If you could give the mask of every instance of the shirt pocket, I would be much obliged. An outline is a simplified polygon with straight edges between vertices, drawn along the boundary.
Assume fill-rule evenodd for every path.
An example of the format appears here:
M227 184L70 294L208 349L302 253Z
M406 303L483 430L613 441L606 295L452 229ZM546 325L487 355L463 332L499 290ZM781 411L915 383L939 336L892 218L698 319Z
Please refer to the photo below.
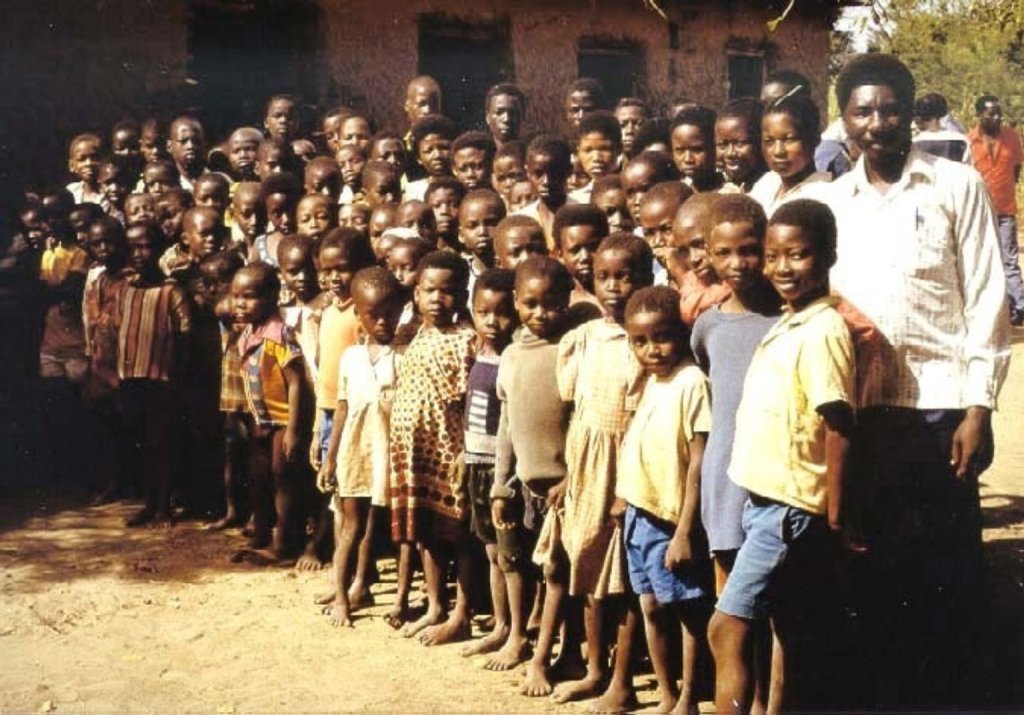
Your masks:
M902 264L908 275L927 277L941 276L950 270L955 264L953 248L953 224L954 218L946 208L938 203L920 203L914 210L913 240L902 247Z

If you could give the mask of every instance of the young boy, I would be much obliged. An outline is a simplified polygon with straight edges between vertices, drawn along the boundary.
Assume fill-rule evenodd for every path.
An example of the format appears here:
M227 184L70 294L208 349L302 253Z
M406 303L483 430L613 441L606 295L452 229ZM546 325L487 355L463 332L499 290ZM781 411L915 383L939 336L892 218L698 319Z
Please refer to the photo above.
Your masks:
M181 187L191 192L195 189L193 183L204 171L206 160L206 146L204 133L202 125L196 120L190 117L182 116L173 120L169 128L167 146L168 152L177 169Z
M146 222L156 223L158 216L156 198L156 194L142 193L133 193L126 197L124 203L124 211L126 224L129 225L133 223Z
M649 119L651 114L650 109L646 103L635 97L623 97L615 104L614 115L620 126L622 141L622 156L624 161L629 159L636 155L639 151L636 145L636 139Z
M465 255L470 267L470 295L473 295L475 280L486 270L494 267L495 261L493 238L494 229L506 215L505 206L499 195L488 189L484 188L469 192L464 199L460 208L459 238L466 251Z
M584 116L579 124L579 135L576 146L576 154L582 170L589 180L586 185L571 192L568 198L577 203L589 203L594 181L603 176L617 171L619 158L622 148L621 129L613 114L603 111L595 111Z
M456 135L455 123L443 115L428 115L417 120L411 128L413 153L426 175L425 177L409 182L405 188L404 200L424 200L426 189L432 179L451 175L451 144Z
M517 213L522 211L532 204L536 203L539 197L533 185L529 180L524 179L522 180L517 180L511 187L508 194L508 209L509 213Z
M362 196L363 200L372 208L388 203L398 204L401 199L401 172L388 162L380 159L371 159L364 165L361 176Z
M395 219L398 206L394 203L383 203L372 209L368 224L368 237L379 264L385 257L380 248L380 241L387 230L395 227Z
M262 198L261 184L254 181L243 181L236 186L232 202L232 244L245 257L251 254L256 238L264 233L266 225L266 205Z
M337 221L339 227L353 228L361 232L364 236L369 237L369 224L371 213L370 207L365 203L360 202L355 204L339 205L337 212Z
M654 185L645 195L641 202L639 213L639 223L643 231L644 238L652 248L656 261L654 268L655 278L655 285L668 285L670 261L675 253L673 246L673 221L678 209L693 191L679 181L669 181Z
M446 248L462 253L464 249L459 240L459 215L461 204L466 192L464 185L452 177L438 177L431 180L424 195L424 200L431 208L434 215L439 248Z
M570 204L560 208L555 217L554 231L558 241L558 256L573 278L573 288L569 304L588 303L600 308L600 304L594 293L593 257L600 243L609 233L609 225L604 213L595 206L587 204Z
M321 317L316 298L318 294L318 277L314 260L314 242L300 233L283 237L278 246L278 266L283 285L289 296L287 303L279 303L285 324L292 330L296 341L302 351L309 374L311 384L316 384L317 372L315 361L318 349L318 330Z
M677 252L685 252L688 269L677 281L681 297L680 307L683 321L692 326L700 314L727 299L731 292L729 284L720 280L709 257L708 245L713 227L712 211L720 195L710 192L692 196L680 206L673 221L672 231L673 245Z
M396 212L395 221L396 226L415 230L420 238L440 248L437 231L437 225L435 215L430 205L423 201L413 200L407 200L400 204Z
M67 189L71 192L75 203L92 203L101 204L103 200L103 194L99 174L101 159L102 140L94 134L82 134L73 138L69 147L68 169L77 180L67 185Z
M467 192L473 190L490 186L490 174L495 148L493 140L485 132L471 131L457 136L452 145L452 170L455 177L464 187Z
M261 190L267 221L267 232L254 240L251 259L276 265L277 255L277 244L283 236L294 232L297 204L301 196L301 184L289 173L272 174L263 181Z
M338 142L339 149L346 145L353 145L359 147L365 158L369 151L373 133L370 122L363 116L354 113L342 119L340 126L340 132Z
M158 266L161 236L153 223L131 224L126 231L130 267L134 273L127 280L120 297L120 325L118 341L118 398L123 420L123 435L129 460L126 464L126 475L144 484L145 507L126 521L127 526L137 526L152 522L161 525L171 525L170 489L173 466L178 455L180 403L178 393L188 353L188 339L191 328L191 312L187 295L178 285L165 279Z
M80 387L87 377L88 365L82 313L82 297L88 265L88 254L78 243L76 233L68 220L70 212L75 206L68 191L61 189L44 197L45 233L45 247L39 259L38 272L44 309L42 338L38 355L39 375L44 378L65 380L73 386Z
M115 157L102 163L99 172L99 182L104 196L101 205L106 213L124 223L124 201L136 184L138 177L137 166L133 166L129 161L119 157Z
M391 166L396 176L400 178L405 174L407 162L407 151L401 135L391 132L380 132L371 139L370 161L383 161ZM396 204L399 199L395 199Z
M537 221L525 215L513 215L505 218L494 228L494 249L498 268L514 269L531 255L547 255L549 252L542 227Z
M590 204L602 211L609 226L609 232L633 232L635 225L630 210L625 191L622 175L618 174L613 174L602 177L595 181L591 196Z
M142 183L145 193L158 197L171 188L182 188L178 171L174 163L167 159L159 159L147 163L144 167L142 174Z
M587 114L596 110L604 110L607 105L604 88L598 80L588 77L581 77L571 83L567 90L564 106L566 119L569 125L572 135L578 136L582 118Z
M288 144L298 137L299 122L298 105L296 98L290 95L282 94L272 96L267 103L264 121L264 128L269 139L279 144Z
M302 197L296 206L295 217L296 233L311 239L324 236L337 222L337 215L336 205L329 196L319 193L312 193Z
M627 163L622 173L622 184L630 214L635 225L640 225L640 207L645 194L656 184L675 181L679 181L679 172L673 164L669 155L659 152L644 151Z
M205 173L196 179L194 186L194 199L196 207L206 207L214 209L217 213L219 222L224 225L227 210L230 204L230 185L226 176L219 173Z
M526 167L527 177L539 199L516 212L534 219L543 227L549 253L555 249L556 243L553 233L553 224L555 212L566 202L567 182L571 168L571 151L568 144L562 138L552 135L540 135L532 140L527 148Z
M343 144L338 150L335 156L336 163L339 168L342 182L341 192L338 198L338 203L347 204L363 200L361 182L363 169L367 161L366 150L357 144Z
M697 192L717 191L723 185L723 177L717 172L714 138L715 112L707 107L695 105L685 108L676 114L671 125L671 147L673 159L684 180Z
M140 136L138 124L130 120L116 122L112 128L111 133L111 154L130 162L141 162L140 141Z
M342 188L342 175L337 162L328 157L317 157L306 164L304 171L304 189L307 194L322 194L328 197L334 205L338 203Z
M264 181L272 175L296 170L299 162L290 144L280 144L271 140L263 140L257 150L257 155L255 172L260 181Z
M227 153L228 163L232 179L236 182L257 180L256 163L259 146L263 138L262 133L254 127L240 127L232 132L228 140Z
M511 211L511 189L518 182L526 180L525 162L526 146L522 141L512 141L504 144L495 152L490 176L492 188L502 197L506 204L507 209Z

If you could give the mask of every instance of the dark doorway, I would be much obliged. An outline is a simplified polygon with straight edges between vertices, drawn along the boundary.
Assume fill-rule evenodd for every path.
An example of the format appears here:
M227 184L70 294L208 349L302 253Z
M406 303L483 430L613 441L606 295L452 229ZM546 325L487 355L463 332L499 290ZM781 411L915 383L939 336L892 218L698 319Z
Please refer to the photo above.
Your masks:
M420 15L418 46L418 72L435 78L441 86L443 98L443 111L463 130L484 128L484 101L487 90L497 82L514 81L514 65L511 51L509 19L504 17L489 21L469 21L452 17L442 13Z
M751 97L759 98L764 80L764 60L762 56L754 55L729 54L728 62L729 98Z
M580 37L578 45L578 76L598 79L604 87L609 102L613 103L622 97L633 96L646 98L646 65L644 47L639 41L626 39L593 37Z
M292 93L309 103L317 101L320 86L318 66L318 25L322 11L315 0L191 0L188 31L189 79L195 82L194 93L209 139L216 140L244 122L261 128L267 98L274 93Z

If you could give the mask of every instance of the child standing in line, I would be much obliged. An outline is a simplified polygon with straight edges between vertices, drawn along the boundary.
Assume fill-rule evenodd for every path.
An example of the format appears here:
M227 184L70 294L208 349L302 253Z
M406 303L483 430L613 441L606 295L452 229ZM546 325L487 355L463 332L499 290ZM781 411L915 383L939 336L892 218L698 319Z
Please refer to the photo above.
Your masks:
M493 230L494 249L497 267L513 270L522 262L533 255L545 255L549 253L542 226L534 218L521 214L513 214L501 220Z
M747 193L766 170L761 144L761 119L762 105L758 100L751 98L738 98L727 103L717 115L714 130L715 154L724 172L727 182L720 190L724 193Z
M102 140L94 134L82 134L73 138L70 144L68 166L70 173L77 179L66 187L71 193L74 199L74 203L88 203L103 204L103 193L99 175L100 171Z
M593 271L594 255L602 240L609 235L609 224L603 212L596 206L589 204L569 204L560 208L556 214L553 228L558 244L558 256L573 278L574 284L569 304L588 303L600 309L600 304L594 293L594 275Z
M695 364L689 351L687 330L678 312L679 293L667 287L650 287L634 293L626 307L626 328L632 350L648 377L635 414L623 440L615 495L627 502L624 535L631 587L638 595L644 616L649 652L658 682L659 696L658 712L688 715L694 703L693 684L696 659L703 644L710 607L710 577L698 509L700 471L705 441L711 425L710 400L707 378ZM681 689L670 670L682 645ZM678 639L682 625L682 644Z
M470 278L469 291L472 296L475 280L487 270L495 266L495 257L493 235L496 227L506 216L505 205L498 194L488 189L478 189L469 192L463 200L460 210L459 233L459 240L465 248L464 257L470 266Z
M587 114L580 120L578 137L576 147L576 156L587 179L587 184L570 192L568 196L569 201L586 204L590 201L594 181L603 176L617 172L621 150L621 128L614 115L606 111L595 111Z
M672 226L677 210L692 193L690 188L678 181L669 181L654 185L642 198L637 219L645 239L651 247L656 259L656 263L653 268L655 277L655 285L667 285L670 278L669 269L675 257Z
M527 178L538 198L515 212L532 218L542 226L549 253L555 250L556 246L553 230L554 213L567 202L568 181L572 168L572 152L567 142L560 137L548 134L536 136L528 145L525 165Z
M513 211L510 200L511 189L517 182L526 180L525 162L526 146L522 141L515 140L504 143L494 154L490 177L491 186L502 198L508 211Z
M469 370L476 354L476 336L472 328L458 320L467 299L468 265L457 253L436 250L421 260L415 296L423 324L407 350L399 370L399 380L392 414L391 477L392 538L397 542L417 543L421 546L429 607L420 619L403 627L402 635L409 638L421 632L421 641L429 645L469 637L469 590L470 563L464 543L466 509L464 491L464 468L461 457L464 447L464 404ZM459 563L456 607L445 621L444 576L448 561L454 553Z
M635 224L630 212L622 174L611 174L596 180L591 195L590 204L596 207L605 215L609 228L609 234L621 231L632 232Z
M715 272L708 255L708 244L713 226L711 212L719 197L718 193L708 192L689 197L679 208L672 223L672 239L677 251L685 251L689 270L678 280L678 289L681 295L680 308L684 322L692 326L701 313L729 298L731 290L727 282L723 282Z
M720 190L724 181L716 167L715 128L716 115L712 109L698 105L692 105L684 108L677 113L672 121L670 138L673 160L682 176L682 180L698 193Z
M363 340L342 354L338 380L338 405L335 412L329 446L318 475L318 488L326 493L333 491L335 503L335 551L334 555L335 597L330 612L332 626L352 627L351 611L373 603L366 581L374 525L379 508L386 506L389 460L390 411L396 388L398 356L392 345L402 304L402 294L397 280L385 269L376 266L362 269L353 279L351 293L363 333ZM354 548L356 552L356 570L350 579Z

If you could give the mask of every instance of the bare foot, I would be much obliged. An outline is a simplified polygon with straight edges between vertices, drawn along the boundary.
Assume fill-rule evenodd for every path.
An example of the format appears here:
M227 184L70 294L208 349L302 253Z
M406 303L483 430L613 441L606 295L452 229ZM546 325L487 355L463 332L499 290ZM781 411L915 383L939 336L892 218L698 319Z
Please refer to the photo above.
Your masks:
M335 627L341 627L352 628L353 624L348 607L342 604L335 603L331 609L329 623Z
M384 620L387 625L394 630L400 630L409 618L409 612L407 607L397 603L384 615Z
M506 625L500 628L496 628L488 635L475 640L463 647L460 651L461 657L470 657L483 654L495 652L500 648L507 638L509 630Z
M155 514L152 510L145 508L125 520L125 526L130 528L144 525L153 521Z
M587 674L587 670L585 662L583 661L578 652L574 653L567 652L564 647L551 666L549 672L549 676L552 682L561 682L577 680L581 680L585 678Z
M351 588L348 593L348 597L353 611L375 606L375 598L369 589L364 588L355 593Z
M698 715L699 711L696 703L688 703L685 698L677 698L670 712L668 711L658 711L661 712L669 712L673 715Z
M525 661L529 655L530 649L528 639L509 636L502 647L493 657L489 658L484 666L486 670L495 671L509 671Z
M539 664L532 660L527 663L526 667L524 680L520 687L520 693L529 697L541 697L550 695L553 691L553 685L549 675L549 669L546 665Z
M442 623L424 628L419 637L420 643L426 646L439 645L467 640L471 637L471 626L468 618L454 618L450 616Z
M314 601L315 605L328 605L333 604L338 593L333 589L331 590L315 596Z
M603 694L586 709L593 713L605 713L613 715L619 715L634 710L639 707L634 688L614 684L610 684Z
M318 559L315 554L309 553L303 553L298 559L295 565L295 569L298 571L313 571L320 570L325 567L325 563Z
M285 559L276 554L272 549L240 549L231 555L230 560L235 563L247 563L259 566L276 566L285 567L293 565L294 561L290 559Z
M561 704L576 700L585 700L599 696L603 692L605 681L601 675L588 673L584 678L564 682L555 687L552 697L553 702Z
M233 513L228 513L222 518L208 525L207 529L213 531L221 531L230 528L238 527L243 525L243 520Z
M410 623L406 623L400 630L400 635L405 638L411 638L427 627L434 626L441 622L444 617L443 613L439 611L432 611L428 609L426 613L418 619Z

